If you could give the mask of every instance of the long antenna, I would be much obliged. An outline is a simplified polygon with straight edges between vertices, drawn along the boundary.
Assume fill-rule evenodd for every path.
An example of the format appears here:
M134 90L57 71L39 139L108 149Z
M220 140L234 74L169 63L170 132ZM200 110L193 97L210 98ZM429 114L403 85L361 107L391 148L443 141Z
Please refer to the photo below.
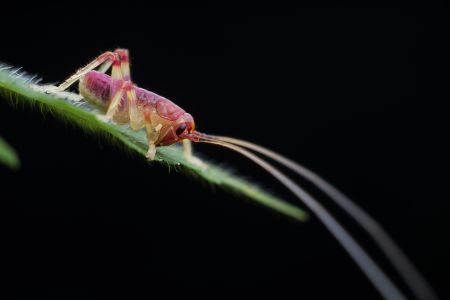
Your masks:
M338 241L347 252L353 259L374 286L385 299L392 300L406 300L406 298L373 260L332 215L316 200L303 189L281 172L270 164L265 161L254 154L238 146L223 141L208 139L205 135L205 139L197 135L195 136L189 136L199 142L219 145L235 151L248 158L263 168L278 180L303 202L318 218Z
M327 195L368 232L371 237L385 254L405 282L418 299L425 300L437 300L438 298L432 288L425 279L401 250L400 248L382 227L379 223L375 221L372 217L356 204L348 197L314 172L282 155L264 147L250 142L228 137L207 135L207 138L223 141L248 148L269 157L298 174L302 176L314 184Z

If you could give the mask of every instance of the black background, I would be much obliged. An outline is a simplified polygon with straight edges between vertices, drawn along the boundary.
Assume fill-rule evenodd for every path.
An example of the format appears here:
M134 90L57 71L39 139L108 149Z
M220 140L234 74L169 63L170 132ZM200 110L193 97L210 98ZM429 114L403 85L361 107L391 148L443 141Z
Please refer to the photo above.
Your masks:
M99 4L74 2L55 4L18 4L2 8L0 60L39 75L47 82L58 82L103 51L125 46L131 53L133 78L137 84L171 99L193 115L200 131L228 135L253 141L274 149L315 170L344 191L382 223L444 299L450 296L448 285L450 262L448 192L443 192L444 177L434 172L444 167L438 139L446 139L437 132L443 123L424 85L430 73L424 71L436 53L429 41L436 28L428 20L442 16L442 8L417 5L378 4L374 2L305 2L300 7L187 4L181 5L145 5L127 2ZM129 156L104 141L29 108L15 109L0 100L0 134L16 148L22 160L22 170L13 173L0 165L1 204L4 223L2 237L2 270L8 278L8 285L16 296L101 297L119 294L159 299L161 295L204 296L208 297L275 294L277 299L316 299L336 297L347 299L380 299L379 295L343 250L314 217L309 223L294 222L240 198L211 188L183 175ZM207 145L197 145L196 150L246 175L279 195L293 198L255 166L236 155ZM394 274L369 240L351 222L343 221L390 273ZM341 217L345 217L316 191L311 190Z

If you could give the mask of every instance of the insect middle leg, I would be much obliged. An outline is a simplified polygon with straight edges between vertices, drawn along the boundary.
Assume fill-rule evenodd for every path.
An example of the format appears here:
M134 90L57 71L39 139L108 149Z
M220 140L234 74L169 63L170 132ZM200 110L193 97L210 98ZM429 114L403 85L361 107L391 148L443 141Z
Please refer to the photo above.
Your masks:
M129 113L130 123L131 129L138 130L146 126L143 112L138 108L137 98L134 86L131 80L131 76L129 64L129 55L128 50L124 49L116 49L115 52L119 59L113 62L112 77L115 79L123 80L125 84L123 87L126 94L127 101ZM112 101L109 107L107 112L107 116L111 116L116 109L119 104L121 99L119 98L115 103Z
M112 65L112 76L114 79L123 80L123 84L116 93L115 92L107 112L107 116L112 117L114 116L121 101L123 93L126 93L127 103L130 123L130 127L135 130L138 130L145 127L147 132L148 146L148 150L146 156L149 160L153 160L156 153L156 147L155 143L159 139L160 131L162 124L153 124L145 119L145 116L143 112L143 108L138 106L137 98L134 85L131 80L131 74L129 64L129 54L127 49L118 49L114 52L118 57L118 61L114 61Z

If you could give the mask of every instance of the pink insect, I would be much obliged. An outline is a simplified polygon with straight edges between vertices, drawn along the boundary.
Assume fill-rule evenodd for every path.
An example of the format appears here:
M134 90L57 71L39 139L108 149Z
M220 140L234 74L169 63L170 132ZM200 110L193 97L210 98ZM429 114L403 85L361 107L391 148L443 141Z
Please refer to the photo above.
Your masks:
M195 123L193 117L171 101L157 94L135 86L131 80L128 49L118 49L113 52L105 52L77 72L57 87L58 91L63 91L79 80L79 92L88 101L94 103L104 109L107 117L120 124L129 124L133 130L146 129L148 144L147 159L153 160L156 153L156 147L169 145L183 141L185 156L187 160L203 167L208 166L192 155L191 141L214 144L234 150L247 157L266 170L283 184L313 212L354 260L375 287L385 299L408 299L393 282L392 282L379 266L341 224L334 218L330 212L308 193L279 170L258 156L254 152L267 156L312 182L361 225L384 253L409 288L419 300L438 299L433 290L392 239L376 221L341 192L316 174L297 163L271 150L249 142L233 138L203 134L195 130ZM112 67L111 76L105 73Z

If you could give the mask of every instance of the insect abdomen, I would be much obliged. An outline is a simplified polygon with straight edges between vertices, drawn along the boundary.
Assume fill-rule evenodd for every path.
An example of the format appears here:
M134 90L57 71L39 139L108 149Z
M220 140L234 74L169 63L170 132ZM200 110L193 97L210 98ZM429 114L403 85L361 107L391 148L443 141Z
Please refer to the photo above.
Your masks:
M79 88L80 94L88 101L98 105L105 109L108 108L110 102L115 93L119 91L119 90L124 81L119 80L115 80L111 77L103 73L95 71L91 71L84 76L80 81ZM139 107L143 108L144 107L152 108L157 112L159 116L170 121L174 121L186 112L169 100L154 93L141 88L135 87L135 90ZM125 92L122 96L121 102L118 107L119 112L123 112L126 113L127 105L126 95ZM123 118L118 118L122 121L126 121L127 117Z
M79 87L80 94L87 100L101 106L105 108L108 106L111 99L111 91L114 90L112 87L116 81L113 81L111 77L103 73L92 71L88 73L80 80Z

